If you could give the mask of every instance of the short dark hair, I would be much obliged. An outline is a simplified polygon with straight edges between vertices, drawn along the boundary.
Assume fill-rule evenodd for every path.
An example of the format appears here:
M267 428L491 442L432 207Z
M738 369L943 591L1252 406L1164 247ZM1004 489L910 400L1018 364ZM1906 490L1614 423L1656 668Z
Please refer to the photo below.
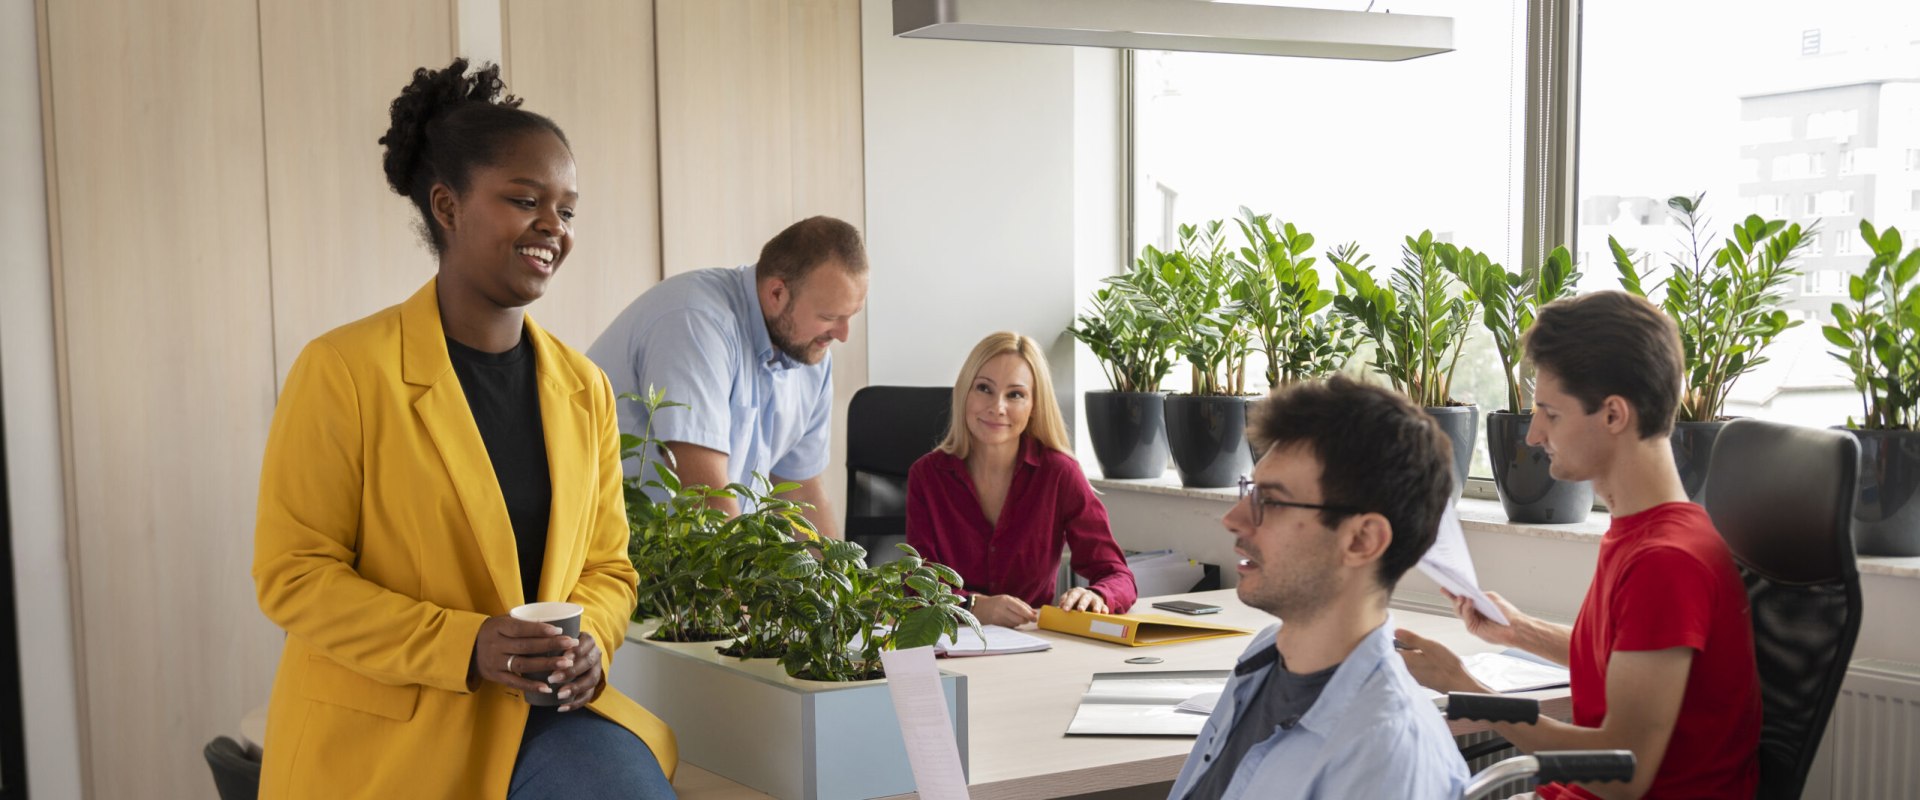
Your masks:
M518 108L522 100L506 92L496 64L486 64L469 76L467 59L457 57L444 70L417 69L411 81L390 104L390 127L378 142L386 147L382 163L391 190L410 200L421 214L424 237L436 253L445 252L445 235L431 210L431 190L438 182L464 195L473 168L493 165L510 142L528 133L549 132L571 149L564 132L550 118Z
M1565 391L1580 401L1585 413L1594 413L1607 396L1620 396L1633 407L1638 418L1638 432L1641 440L1669 435L1682 389L1683 355L1677 327L1670 317L1645 298L1619 291L1601 291L1558 300L1543 307L1523 340L1525 359L1537 369L1553 373Z
M867 261L861 236L854 226L842 220L826 216L813 216L791 225L765 243L756 266L756 281L778 278L795 287L804 282L814 269L831 260L838 260L850 275L859 276L867 273Z
M1378 582L1389 591L1434 543L1440 521L1452 496L1452 444L1435 420L1399 393L1337 374L1327 379L1297 382L1283 387L1253 405L1248 435L1257 452L1264 454L1273 447L1303 446L1321 462L1321 503L1381 514L1391 526L1392 539L1378 565ZM1332 527L1351 514L1321 511L1323 523Z

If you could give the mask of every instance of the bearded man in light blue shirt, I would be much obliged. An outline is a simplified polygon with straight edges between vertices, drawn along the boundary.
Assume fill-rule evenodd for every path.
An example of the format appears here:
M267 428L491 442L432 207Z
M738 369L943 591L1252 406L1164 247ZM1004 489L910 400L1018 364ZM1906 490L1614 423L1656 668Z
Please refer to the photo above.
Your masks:
M806 518L826 537L839 538L839 529L821 480L830 456L833 393L830 345L847 340L851 318L863 308L867 289L867 260L859 232L845 221L818 215L793 224L765 244L757 264L686 272L658 283L630 304L586 352L608 374L615 394L644 394L650 386L690 408L664 410L651 420L651 435L668 444L682 484L720 486L735 482L763 488L754 477L800 485L783 497L813 505ZM622 432L640 436L649 422L644 406L622 399L616 408ZM742 510L732 498L719 498L713 505L736 515ZM625 466L631 475L639 466L630 460Z
M1444 721L1395 653L1388 604L1395 583L1432 545L1451 490L1451 445L1430 417L1397 393L1339 376L1285 387L1254 406L1249 436L1262 456L1223 524L1235 538L1241 601L1279 617L1281 624L1264 630L1244 653L1173 787L1169 800L1281 800L1295 798L1459 798L1469 774Z

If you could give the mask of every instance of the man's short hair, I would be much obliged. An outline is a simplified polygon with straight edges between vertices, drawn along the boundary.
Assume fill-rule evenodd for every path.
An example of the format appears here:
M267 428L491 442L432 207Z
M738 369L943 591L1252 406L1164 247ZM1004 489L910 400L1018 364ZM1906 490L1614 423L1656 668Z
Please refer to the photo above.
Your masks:
M1638 431L1641 440L1669 435L1682 389L1683 354L1676 324L1665 313L1645 298L1619 291L1601 291L1554 301L1543 308L1523 339L1524 357L1538 369L1552 373L1565 391L1580 401L1586 414L1595 413L1607 396L1620 396L1633 407L1639 420Z
M847 222L827 216L814 216L792 224L765 244L756 265L756 281L762 281L777 277L796 290L816 268L830 261L838 261L850 275L861 276L867 272L867 260L859 230Z
M1440 520L1453 493L1451 443L1436 421L1399 393L1337 374L1329 379L1291 383L1254 404L1248 438L1262 455L1273 447L1303 446L1321 463L1321 503L1382 514L1391 526L1392 538L1378 565L1379 584L1390 591L1434 543ZM1332 527L1351 514L1322 510L1322 523Z

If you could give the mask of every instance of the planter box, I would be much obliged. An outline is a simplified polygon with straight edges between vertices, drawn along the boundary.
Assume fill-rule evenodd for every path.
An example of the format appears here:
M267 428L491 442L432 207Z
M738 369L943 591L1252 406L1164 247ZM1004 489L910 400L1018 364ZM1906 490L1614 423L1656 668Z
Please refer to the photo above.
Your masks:
M782 800L861 800L913 792L915 786L888 686L884 680L838 683L792 679L773 659L740 660L716 653L717 642L681 644L647 641L656 623L632 623L624 646L615 653L609 683L664 720L675 732L681 759ZM966 676L942 672L942 682L964 770L968 766Z

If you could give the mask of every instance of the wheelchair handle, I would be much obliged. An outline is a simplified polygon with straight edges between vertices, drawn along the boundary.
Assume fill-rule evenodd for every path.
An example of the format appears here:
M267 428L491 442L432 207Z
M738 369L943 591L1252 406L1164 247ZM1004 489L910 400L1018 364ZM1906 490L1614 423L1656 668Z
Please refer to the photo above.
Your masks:
M1525 724L1535 724L1539 715L1539 703L1536 699L1490 694L1455 692L1449 693L1446 712L1448 720L1468 720Z
M1633 752L1626 750L1541 751L1534 755L1539 764L1536 775L1541 782L1629 782L1633 779L1636 761Z
M1462 796L1466 800L1482 800L1513 781L1532 776L1543 782L1630 782L1633 776L1636 763L1633 754L1627 750L1548 751L1518 756L1501 761L1472 776Z

